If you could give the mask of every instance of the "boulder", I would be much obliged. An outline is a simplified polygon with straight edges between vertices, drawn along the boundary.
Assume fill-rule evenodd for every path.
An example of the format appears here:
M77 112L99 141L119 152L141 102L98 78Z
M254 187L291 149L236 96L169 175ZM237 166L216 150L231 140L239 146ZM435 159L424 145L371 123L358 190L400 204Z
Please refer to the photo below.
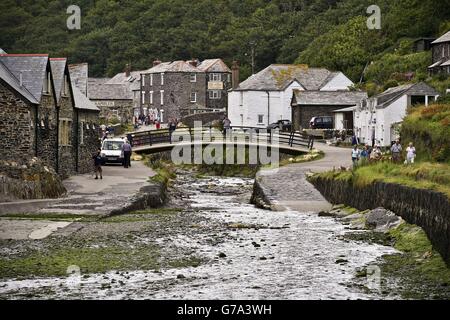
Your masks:
M394 213L386 209L382 208L377 208L372 210L366 214L366 226L371 229L377 232L386 232L396 227L403 222L402 218L398 216Z

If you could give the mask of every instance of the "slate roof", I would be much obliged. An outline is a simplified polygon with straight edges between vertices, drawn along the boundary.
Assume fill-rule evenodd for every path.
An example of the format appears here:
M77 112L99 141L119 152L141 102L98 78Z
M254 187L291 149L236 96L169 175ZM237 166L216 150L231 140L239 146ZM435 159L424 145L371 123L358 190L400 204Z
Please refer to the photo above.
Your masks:
M132 100L133 96L132 92L128 88L126 84L108 84L109 78L88 78L88 98L94 100Z
M373 98L377 99L377 108L384 108L388 106L401 97L406 94L409 95L425 95L436 96L440 94L432 87L423 82L420 82L415 84L407 84L391 88L382 93L375 96Z
M74 98L75 104L75 108L85 110L100 111L100 109L89 99L75 86L72 87Z
M326 69L322 68L310 68L306 65L294 65L272 64L261 71L251 76L246 80L239 84L238 88L233 89L237 91L246 91L250 90L261 91L265 90L274 91L282 91L291 83L296 80L307 90L318 90L331 79L329 78L333 73Z
M76 86L84 95L87 95L88 85L88 63L81 63L77 64L69 64L69 71L72 84L72 86Z
M224 63L222 59L217 58L215 59L206 59L201 62L197 67L199 69L204 72L227 72L231 73L231 69Z
M433 44L437 44L445 42L450 42L450 31L449 31L443 35L436 40L431 43Z
M163 62L141 73L145 74L154 73L175 72L191 72L189 73L196 72L204 72L198 68L193 66L187 62L182 60L177 60L179 61L167 62Z
M119 73L117 74L112 78L105 83L107 84L123 84L127 86L130 91L140 90L141 86L140 85L140 75L141 73L145 73L145 69L144 71L132 71L130 72L130 76L127 77L125 72Z
M363 99L367 98L367 93L362 91L316 91L318 90L310 91L306 91L295 89L293 91L295 102L293 105L327 105L346 106L350 106L357 105Z
M65 68L67 63L67 59L65 58L50 58L50 63L52 72L53 82L58 103L61 97L64 80L64 76Z
M26 87L20 85L20 80L16 78L4 64L0 58L0 78L4 81L11 87L32 104L39 104L39 102L31 93Z
M20 79L20 74L22 74L22 81L23 85L33 96L37 101L41 100L43 85L45 79L48 60L48 54L0 54L0 60L9 71L13 74L16 79Z

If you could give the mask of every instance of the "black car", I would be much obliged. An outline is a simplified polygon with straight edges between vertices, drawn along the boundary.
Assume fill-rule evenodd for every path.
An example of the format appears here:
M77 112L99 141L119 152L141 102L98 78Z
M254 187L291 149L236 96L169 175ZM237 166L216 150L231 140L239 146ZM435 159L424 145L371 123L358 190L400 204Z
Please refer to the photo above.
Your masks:
M310 124L311 128L316 129L332 129L334 128L334 124L333 117L329 116L317 116L319 117L314 117L310 120Z
M279 120L276 122L271 124L266 128L269 129L279 129L282 131L291 131L292 129L292 122L289 120Z

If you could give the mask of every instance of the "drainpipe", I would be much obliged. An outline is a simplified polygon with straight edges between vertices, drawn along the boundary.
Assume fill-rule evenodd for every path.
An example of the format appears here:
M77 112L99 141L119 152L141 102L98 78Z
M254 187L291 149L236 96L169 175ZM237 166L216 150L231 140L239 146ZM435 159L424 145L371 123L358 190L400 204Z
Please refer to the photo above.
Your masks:
M270 93L269 91L265 91L267 95L267 113L268 111L267 120L267 125L270 125Z
M34 149L35 147L35 157L39 156L38 155L38 136L39 132L38 127L38 118L39 120L38 113L38 105L35 105L35 117L34 122L35 120L35 127L34 125L35 131L35 144Z
M76 159L75 166L75 170L78 174L79 172L79 125L79 113L78 109L75 109L74 107L74 109L76 116L76 122L75 137L75 161Z
M59 175L60 172L59 167L59 121L60 111L58 106L56 109L56 130L57 134L56 143L56 171Z

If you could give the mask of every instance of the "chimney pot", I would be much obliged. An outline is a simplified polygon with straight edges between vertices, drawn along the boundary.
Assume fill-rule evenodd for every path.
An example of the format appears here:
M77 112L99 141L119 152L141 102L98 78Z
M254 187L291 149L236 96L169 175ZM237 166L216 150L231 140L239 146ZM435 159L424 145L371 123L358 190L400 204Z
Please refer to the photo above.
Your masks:
M130 64L126 64L125 69L125 73L126 77L129 77L131 73L131 69Z
M198 59L194 58L193 58L189 61L188 62L188 63L195 67L199 66L198 65Z
M162 62L158 59L157 59L155 60L154 60L152 64L153 64L153 68L154 67L160 64Z

